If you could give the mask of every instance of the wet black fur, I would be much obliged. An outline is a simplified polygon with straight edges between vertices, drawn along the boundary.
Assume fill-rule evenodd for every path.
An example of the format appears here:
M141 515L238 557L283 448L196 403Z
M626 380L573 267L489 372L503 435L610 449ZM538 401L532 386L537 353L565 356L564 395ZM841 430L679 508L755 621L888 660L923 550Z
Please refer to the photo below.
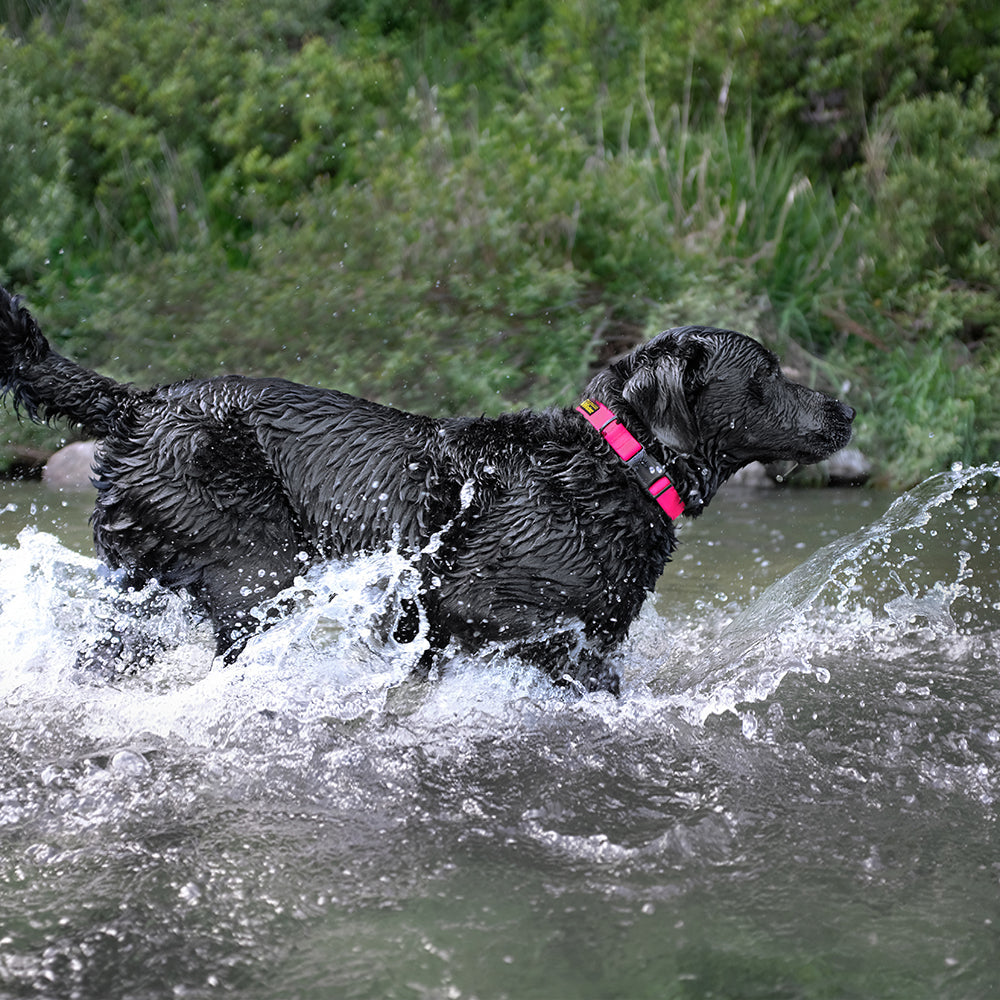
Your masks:
M271 378L219 377L145 389L120 384L77 365L52 351L30 314L0 288L0 389L33 419L68 419L102 440L95 469L97 496L93 522L97 554L112 567L125 567L130 585L155 579L167 587L188 590L213 620L219 654L232 661L259 624L250 612L317 561L398 547L419 565L433 654L454 638L470 649L498 640L559 678L588 688L618 689L605 657L624 637L675 546L674 525L582 416L572 409L518 412L491 419L431 419L342 394ZM597 374L585 392L609 406L666 470L692 516L699 514L727 478L752 460L817 462L848 443L853 411L835 399L786 380L774 355L743 334L689 326L661 334ZM413 608L397 634L415 635ZM580 649L580 624L588 641Z

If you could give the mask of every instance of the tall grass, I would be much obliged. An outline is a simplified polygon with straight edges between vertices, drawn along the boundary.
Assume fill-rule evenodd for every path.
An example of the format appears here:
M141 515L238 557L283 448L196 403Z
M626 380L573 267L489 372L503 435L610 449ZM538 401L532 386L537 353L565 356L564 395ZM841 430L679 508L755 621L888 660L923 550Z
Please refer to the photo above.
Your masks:
M665 221L675 236L677 253L695 258L701 266L738 274L749 296L766 295L776 332L814 349L828 349L833 332L829 314L846 308L847 299L859 297L857 280L861 257L857 206L850 203L842 210L826 182L812 180L795 148L778 137L757 138L749 114L733 128L725 99L720 97L715 114L698 127L691 126L690 88L685 88L685 103L671 109L662 125L648 96L640 71L639 92L647 121L651 145L637 166L646 172L655 197L667 211Z
M24 37L30 24L37 19L52 23L64 24L72 18L87 0L0 0L0 22L13 37Z

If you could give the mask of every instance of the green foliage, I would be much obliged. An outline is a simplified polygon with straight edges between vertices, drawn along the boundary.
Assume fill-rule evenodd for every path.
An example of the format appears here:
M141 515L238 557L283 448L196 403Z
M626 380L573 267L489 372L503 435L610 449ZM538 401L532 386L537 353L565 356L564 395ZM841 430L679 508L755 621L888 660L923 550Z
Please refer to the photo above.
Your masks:
M780 335L791 335L810 346L830 346L825 314L853 294L848 279L858 252L856 219L857 209L852 205L841 211L828 187L812 183L797 152L780 141L755 144L749 120L744 128L731 129L722 113L700 128L664 136L654 121L651 107L646 107L655 146L645 164L666 213L662 224L674 231L684 253L700 272L728 271L751 302L763 296L774 315L773 324Z
M320 178L353 183L367 172L358 159L363 143L378 130L389 127L391 101L398 93L396 68L385 52L338 52L325 39L311 38L298 51L281 60L253 51L243 59L241 92L231 107L224 109L214 121L210 136L228 160L216 186L217 201L248 209L256 202L274 206L296 197Z
M927 308L919 303L942 289L951 289L954 308L950 318L963 326L1000 333L1000 202L1000 138L981 80L969 93L933 94L900 103L870 139L864 173L873 206L873 260L872 291L892 298L892 306L919 317Z
M927 93L969 86L985 73L991 76L994 95L998 83L997 58L1000 53L1000 7L980 0L959 4L943 0L859 0L847 8L830 0L787 0L781 3L743 5L735 22L735 60L749 70L734 82L735 93L751 95L762 119L786 129L837 171L857 162L874 113Z
M74 205L67 184L67 161L61 137L40 114L37 103L11 70L8 60L13 52L13 45L0 35L0 146L3 168L0 172L0 281L27 284L37 279L53 257L60 253L71 226Z
M909 486L957 461L974 464L995 462L1000 444L1000 406L993 387L1000 372L994 356L986 373L971 364L967 348L945 336L931 335L915 349L912 345L901 345L869 365L868 383L858 387L855 399L860 405L858 436L870 453L880 456L881 481L899 486Z
M896 483L950 463L995 455L1000 414L992 389L1000 364L1000 139L1000 15L993 4L921 0L866 0L846 11L824 0L747 5L595 0L448 0L399 6L380 1L262 3L249 15L244 0L54 0L10 3L0 41L0 278L31 294L54 340L68 352L117 376L147 382L227 370L280 373L432 412L474 412L573 400L592 366L665 325L694 322L742 328L801 358L817 379L849 390L860 410L859 439Z

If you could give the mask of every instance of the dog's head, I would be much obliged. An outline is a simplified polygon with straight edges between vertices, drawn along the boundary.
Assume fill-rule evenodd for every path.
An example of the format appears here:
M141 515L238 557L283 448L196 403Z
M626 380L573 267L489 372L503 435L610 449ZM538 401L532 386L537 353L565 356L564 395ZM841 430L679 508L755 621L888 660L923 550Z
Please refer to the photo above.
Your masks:
M725 478L752 461L772 462L786 460L807 464L823 460L849 442L854 410L831 396L790 381L783 374L776 356L752 339L736 332L700 327L686 327L663 332L596 376L587 392L609 403L617 396L667 451L714 465Z

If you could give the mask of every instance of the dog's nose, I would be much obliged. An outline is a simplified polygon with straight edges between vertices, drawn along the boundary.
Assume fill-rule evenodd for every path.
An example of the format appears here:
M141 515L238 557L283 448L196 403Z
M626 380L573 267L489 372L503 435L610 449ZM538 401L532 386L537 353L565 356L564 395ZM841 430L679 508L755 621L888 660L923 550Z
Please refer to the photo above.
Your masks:
M846 404L841 403L845 416L848 421L853 421L856 415L856 412L854 408Z

